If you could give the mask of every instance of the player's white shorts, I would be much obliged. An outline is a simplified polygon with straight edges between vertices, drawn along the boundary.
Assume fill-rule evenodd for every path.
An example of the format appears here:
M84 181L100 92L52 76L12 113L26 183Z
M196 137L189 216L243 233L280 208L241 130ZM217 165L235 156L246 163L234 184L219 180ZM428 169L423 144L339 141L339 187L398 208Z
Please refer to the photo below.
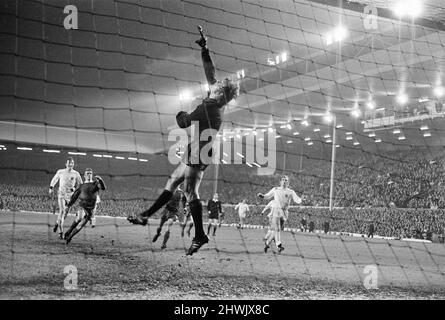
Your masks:
M274 216L273 215L270 221L270 228L274 231L281 231L281 218Z
M239 214L239 218L241 219L245 219L246 217L246 213L242 213L244 214Z
M281 225L280 220L285 216L284 212L281 208L277 207L273 207L271 208L270 217L270 228L275 231L281 231Z
M73 193L58 193L58 200L59 210L63 210L61 211L64 212L66 208L68 203L70 202L71 198L71 197Z
M281 218L285 216L285 214L283 210L279 207L272 207L271 210L270 215L273 217Z

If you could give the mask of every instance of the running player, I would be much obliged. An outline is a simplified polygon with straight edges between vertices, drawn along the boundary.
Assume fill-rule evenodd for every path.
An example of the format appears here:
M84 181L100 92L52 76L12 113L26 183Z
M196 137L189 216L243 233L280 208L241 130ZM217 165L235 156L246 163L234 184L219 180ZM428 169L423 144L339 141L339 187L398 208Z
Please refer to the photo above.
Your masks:
M166 244L170 236L170 229L174 221L176 221L179 217L178 218L179 207L181 202L184 209L186 206L186 198L182 190L178 187L175 192L175 193L171 199L166 205L161 217L160 225L157 229L157 232L152 241L155 243L161 234L162 229L163 225L167 222L167 230L164 235L163 243L162 244L161 249L166 249Z
M221 202L217 193L215 193L213 197L213 199L209 200L207 204L207 208L209 217L208 222L208 231L207 233L209 236L211 227L213 226L213 236L215 236L216 232L219 222L220 213L222 212L222 206Z
M58 200L59 212L57 221L53 229L55 233L59 228L59 238L63 239L62 238L63 232L63 227L64 221L68 212L67 209L67 205L70 200L74 190L82 184L82 180L80 175L77 171L73 169L74 165L74 159L71 157L66 160L66 168L58 170L53 178L52 178L49 189L49 194L52 195L53 194L53 190L57 183L59 183L58 196Z
M247 199L243 199L243 201L235 206L234 210L238 210L239 220L238 229L242 229L244 225L247 212L249 212L249 207L247 204Z
M271 204L271 227L272 231L269 235L265 243L264 251L267 252L268 249L272 240L275 239L277 247L280 252L284 250L281 241L281 218L285 216L285 213L288 209L291 200L298 204L302 203L302 199L296 195L296 194L292 189L288 188L289 184L289 177L285 175L281 177L280 183L280 187L276 187L272 189L266 194L257 194L260 198L268 200L272 199L276 200Z
M105 190L105 184L100 176L95 176L96 181L93 181L93 172L91 168L87 168L84 175L85 179L85 183L81 184L74 192L68 205L68 212L70 209L78 199L80 199L79 204L80 207L77 216L75 220L67 232L65 233L64 237L67 245L72 239L87 223L92 218L93 212L96 206L97 197L99 190Z
M200 247L210 241L204 231L202 217L202 204L199 195L199 186L206 168L212 160L213 152L211 147L214 141L223 121L224 111L225 105L238 96L239 88L239 84L235 81L227 79L218 82L215 77L215 67L211 58L207 44L207 39L202 32L202 28L198 26L201 35L201 39L195 42L201 47L201 55L205 72L209 87L208 97L203 100L191 114L182 111L177 114L176 119L177 123L180 128L187 128L191 126L192 122L196 122L199 127L199 132L200 142L195 140L188 144L186 153L183 158L183 162L175 169L167 183L163 192L149 209L141 213L127 217L129 221L134 224L146 225L149 217L151 216L166 204L171 198L177 187L184 181L185 185L184 191L187 198L195 226L195 236L190 247L187 252L187 255L191 255L199 250ZM209 150L206 157L201 154L201 150ZM211 133L204 138L203 133Z

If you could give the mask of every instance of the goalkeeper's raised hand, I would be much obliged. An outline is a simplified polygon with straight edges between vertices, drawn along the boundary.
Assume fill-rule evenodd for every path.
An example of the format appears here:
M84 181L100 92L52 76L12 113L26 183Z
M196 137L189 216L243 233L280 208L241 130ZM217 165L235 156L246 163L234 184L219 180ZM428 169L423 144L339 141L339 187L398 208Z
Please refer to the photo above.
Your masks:
M197 43L201 48L205 48L207 43L207 38L203 33L202 27L199 25L198 24L198 29L200 33L201 37L200 39L195 41L195 43Z

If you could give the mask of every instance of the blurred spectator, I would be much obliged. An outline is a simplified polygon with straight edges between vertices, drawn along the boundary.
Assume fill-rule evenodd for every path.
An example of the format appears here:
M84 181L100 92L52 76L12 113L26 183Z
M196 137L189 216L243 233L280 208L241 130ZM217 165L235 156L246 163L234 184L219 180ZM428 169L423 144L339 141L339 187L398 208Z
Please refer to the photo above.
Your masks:
M330 229L330 226L329 221L326 220L323 224L323 229L325 234L329 233Z
M374 237L375 227L373 222L371 222L368 229L368 238L372 238Z
M370 234L370 221L374 221L374 234L385 236L415 238L430 238L430 233L441 235L445 224L445 183L442 166L444 151L439 150L433 154L428 149L429 160L423 150L396 151L379 154L360 153L352 154L344 153L338 159L335 167L334 202L336 208L331 212L326 208L329 204L330 178L330 161L311 159L299 172L285 172L290 176L291 186L303 200L303 208L290 208L288 223L289 228L301 228L304 232L308 230L306 217L310 216L313 223L325 230L328 221L330 231L353 233ZM21 210L51 212L54 204L47 194L47 183L51 178L50 174L18 170L9 174L8 170L3 169L0 190L1 197L0 206L7 210ZM100 214L114 216L125 216L128 212L141 211L147 208L156 197L160 183L165 181L167 177L146 177L132 178L101 175L107 180L109 189L103 196ZM256 205L252 212L261 211L262 205L255 196L276 183L277 176L257 176L255 172L240 166L219 166L218 191L223 199L228 199L224 206L226 215L225 219L227 223L238 223L238 215L230 204L235 204L246 198L248 202ZM213 177L202 180L202 199L212 197L215 182ZM250 215L246 223L263 225L267 223L262 215Z
M315 222L311 219L309 223L309 231L310 233L315 231Z
M301 229L304 233L305 232L307 231L307 222L306 217L303 216L300 222Z

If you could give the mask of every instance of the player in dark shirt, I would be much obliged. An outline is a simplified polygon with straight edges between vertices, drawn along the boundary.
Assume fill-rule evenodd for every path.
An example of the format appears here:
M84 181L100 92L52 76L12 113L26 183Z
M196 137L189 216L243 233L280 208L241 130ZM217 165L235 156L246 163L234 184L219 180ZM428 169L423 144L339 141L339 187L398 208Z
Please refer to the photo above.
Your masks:
M65 233L64 238L67 244L71 241L74 236L81 230L92 217L94 209L96 205L97 195L100 190L105 190L105 184L100 176L95 176L96 181L93 181L93 172L91 168L87 168L84 175L85 177L85 182L78 187L73 194L70 201L67 206L67 212L79 198L79 203L80 209L77 216L75 220L67 232Z
M375 227L373 222L372 221L368 228L368 238L372 238L374 237Z
M305 217L302 217L301 221L300 222L302 231L305 232L307 231L307 221Z
M329 221L326 220L323 224L324 233L326 234L329 233L330 229L330 225Z
M208 231L207 233L209 236L211 227L213 226L213 236L215 236L218 225L219 216L222 211L222 207L221 202L218 198L218 194L216 193L215 192L213 199L209 200L207 205L208 215L209 213Z
M163 192L149 209L141 213L129 216L128 220L134 224L146 225L149 217L163 207L171 198L179 185L184 182L184 190L194 222L195 228L195 236L190 247L187 252L187 255L191 255L197 251L203 245L210 241L204 231L202 219L202 204L198 192L200 183L206 168L212 161L213 152L211 147L219 130L223 120L224 106L237 96L239 91L239 85L238 81L226 79L222 81L215 80L215 67L211 58L207 44L207 39L202 32L202 28L198 26L201 35L201 39L195 42L201 47L201 56L207 81L210 89L208 95L196 109L190 114L184 111L179 112L176 117L177 124L181 128L187 128L191 126L192 122L196 122L199 127L199 136L189 144L183 158L183 162L179 165L171 175L167 183ZM204 150L203 155L202 156L200 150ZM205 138L205 142L200 140ZM205 150L209 150L206 155Z
M182 204L183 210L186 206L186 198L182 190L178 188L171 199L166 205L161 217L160 225L157 229L157 232L152 241L155 243L161 234L162 229L163 225L167 222L167 230L164 235L163 243L162 244L161 249L166 249L166 244L169 238L170 234L170 229L174 221L176 221L179 217L179 207L181 202Z
M309 232L312 233L315 231L315 223L312 219L309 223Z

